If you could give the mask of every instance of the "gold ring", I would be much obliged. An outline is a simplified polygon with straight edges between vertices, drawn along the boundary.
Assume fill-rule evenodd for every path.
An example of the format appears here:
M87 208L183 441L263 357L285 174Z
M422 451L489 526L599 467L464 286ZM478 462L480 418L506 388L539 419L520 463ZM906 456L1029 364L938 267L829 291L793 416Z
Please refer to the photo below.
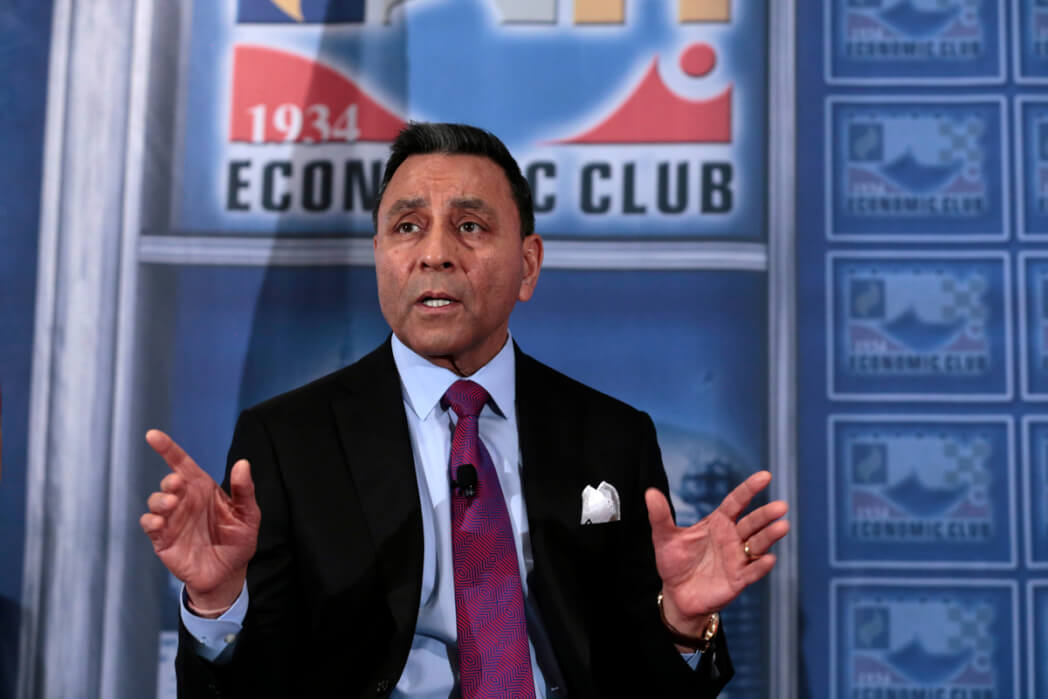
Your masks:
M743 547L743 552L747 559L751 561L755 560L761 557L760 554L756 554L752 552L750 546L750 541L745 541Z

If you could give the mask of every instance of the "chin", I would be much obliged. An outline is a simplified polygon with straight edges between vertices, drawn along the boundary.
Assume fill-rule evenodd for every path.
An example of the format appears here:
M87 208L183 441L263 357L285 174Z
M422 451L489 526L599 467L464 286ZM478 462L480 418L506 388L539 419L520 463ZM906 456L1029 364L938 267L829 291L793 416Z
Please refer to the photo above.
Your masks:
M466 350L461 343L454 342L446 338L424 338L414 337L402 341L409 347L418 354L427 357L452 357L457 356Z

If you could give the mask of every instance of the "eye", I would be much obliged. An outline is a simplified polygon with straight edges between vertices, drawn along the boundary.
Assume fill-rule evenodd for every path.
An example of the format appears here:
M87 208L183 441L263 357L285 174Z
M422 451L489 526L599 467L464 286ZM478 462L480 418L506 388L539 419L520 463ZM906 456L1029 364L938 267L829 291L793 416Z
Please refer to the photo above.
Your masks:
M482 230L480 224L474 221L465 221L459 225L460 230L465 233L476 233Z
M403 221L396 225L393 230L397 233L414 233L421 230L418 224L410 221Z

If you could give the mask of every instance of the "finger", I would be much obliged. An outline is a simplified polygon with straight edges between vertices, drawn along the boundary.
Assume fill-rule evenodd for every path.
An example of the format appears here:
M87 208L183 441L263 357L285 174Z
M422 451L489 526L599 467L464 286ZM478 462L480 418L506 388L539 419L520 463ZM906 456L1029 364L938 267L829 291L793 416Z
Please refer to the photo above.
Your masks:
M756 555L760 555L764 554L777 542L786 536L790 528L789 522L785 520L780 520L759 531L745 541L749 544L751 554Z
M203 471L170 436L158 429L151 429L146 434L146 441L167 463L172 470L188 479L197 477L201 475L208 476Z
M676 529L668 500L662 492L654 488L648 488L645 494L645 501L654 541L659 541L673 534Z
M233 505L238 509L252 513L258 510L255 494L254 484L251 475L249 462L245 459L240 459L233 466L230 473L230 492Z
M179 495L184 491L185 485L185 480L180 474L172 472L170 473L161 480L160 487L163 492Z
M147 503L150 512L158 515L165 516L171 513L178 504L180 500L177 496L166 493L154 492L148 499Z
M752 500L754 496L766 487L771 480L771 473L767 471L760 471L750 476L725 497L718 509L723 514L734 522Z
M783 501L774 501L759 508L744 517L738 522L737 531L741 539L745 540L750 538L758 531L784 516L788 510L788 504Z
M139 518L140 525L144 532L149 536L151 540L156 541L162 534L166 522L164 517L155 514L145 513Z
M746 585L750 585L765 577L773 569L778 558L773 554L765 554L748 565L742 568L740 575Z

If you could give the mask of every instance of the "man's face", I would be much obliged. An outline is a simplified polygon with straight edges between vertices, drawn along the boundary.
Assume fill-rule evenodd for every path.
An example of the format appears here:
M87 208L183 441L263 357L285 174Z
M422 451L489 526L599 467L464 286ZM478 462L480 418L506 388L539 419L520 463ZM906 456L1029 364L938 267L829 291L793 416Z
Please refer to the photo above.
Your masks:
M505 343L510 314L517 300L528 301L534 290L542 260L542 240L535 234L522 240L518 213L507 178L500 167L488 158L470 155L427 154L410 156L397 168L384 193L379 207L374 245L379 298L382 313L398 338L417 353L461 375L471 375L493 357Z

